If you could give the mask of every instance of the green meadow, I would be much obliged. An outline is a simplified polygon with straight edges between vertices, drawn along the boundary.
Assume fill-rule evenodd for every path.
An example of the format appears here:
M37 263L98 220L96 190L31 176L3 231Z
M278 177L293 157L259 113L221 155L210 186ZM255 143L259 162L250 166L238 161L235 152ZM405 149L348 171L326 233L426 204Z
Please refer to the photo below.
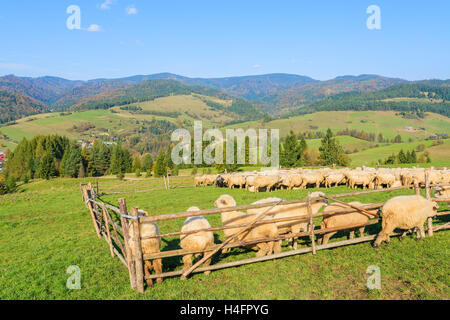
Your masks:
M216 271L209 276L198 274L185 281L175 278L166 279L162 284L157 284L141 295L130 289L127 270L117 258L111 258L106 241L97 238L88 212L81 198L79 188L80 180L68 179L57 179L50 181L35 181L24 186L21 192L0 197L0 299L196 299L450 299L450 279L448 271L450 236L449 231L437 232L434 237L417 242L411 235L403 241L394 238L389 246L384 245L379 249L372 248L370 242L318 252L315 256L308 254ZM214 187L198 188L187 188L139 193L133 193L135 189L153 188L164 184L159 179L142 179L126 181L105 178L99 179L100 191L128 190L127 194L102 196L103 201L116 205L119 197L125 197L129 208L136 205L154 215L179 212L196 205L202 209L212 208L215 200L223 193L232 195L239 204L249 204L257 200L270 196L292 199L304 198L312 190L278 191L270 194L262 193L255 194L242 190L219 189ZM393 196L408 193L412 191L398 191L351 197L342 200L369 203L385 201ZM381 268L382 290L369 291L366 286L368 275L365 270L373 264ZM77 265L81 270L81 290L66 289L67 267ZM215 256L212 263L219 263L254 257L255 252L237 248L224 257ZM183 221L176 220L158 224L161 232L180 231ZM164 272L182 268L181 257L164 260ZM169 238L162 242L162 250L174 249L179 247L179 238ZM326 190L328 194L348 192L347 187L339 187ZM220 217L212 215L207 218L214 227L220 225ZM380 229L379 224L366 229L366 235L377 233ZM345 240L348 234L341 232L330 241ZM310 239L304 238L299 241L299 247L310 246ZM448 216L439 218L438 224L449 220ZM218 232L216 242L222 240L224 235ZM442 205L441 210L449 209Z

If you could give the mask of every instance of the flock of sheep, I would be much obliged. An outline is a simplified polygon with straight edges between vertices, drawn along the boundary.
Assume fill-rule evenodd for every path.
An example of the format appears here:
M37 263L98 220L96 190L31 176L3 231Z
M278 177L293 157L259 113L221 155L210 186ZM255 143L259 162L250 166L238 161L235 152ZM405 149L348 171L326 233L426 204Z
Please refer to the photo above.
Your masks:
M235 238L232 243L260 239L276 238L281 235L288 235L289 247L296 249L298 240L294 235L303 232L311 231L308 219L309 215L308 208L305 203L295 204L280 204L266 208L250 209L246 212L238 211L221 212L222 226L240 226L235 228L223 229L225 238L228 239L243 229L242 225L252 223L258 215L264 213L266 222L272 220L285 218L304 217L304 219L262 224L253 226L249 231ZM417 231L417 239L422 239L425 235L424 224L427 219L436 215L438 207L437 203L426 199L421 196L415 195L413 196L401 196L393 198L386 202L382 210L382 230L378 235L374 243L375 248L384 241L389 242L389 236L396 228L405 230L402 239L410 230ZM373 215L361 212L345 213L346 210L323 217L320 229L366 224ZM180 248L190 252L203 252L215 245L213 231L201 231L180 236ZM255 251L257 257L281 252L282 240L257 243L244 246ZM337 203L328 204L322 192L315 192L310 195L318 200L312 203L312 213L316 214L325 206L324 213L349 208ZM212 228L206 217L196 216L187 219L182 227L181 232L189 232ZM141 240L143 255L149 255L160 252L161 238L153 238ZM143 238L161 234L156 223L140 223L140 233ZM236 202L231 195L222 195L213 204L218 208L228 208L237 206ZM145 261L145 274L149 275L153 268L157 274L162 273L162 259L156 259L152 261ZM200 258L204 253L188 254L183 256L184 269L188 269L192 266L193 258ZM319 239L319 244L325 245L336 232L329 232L324 234ZM266 198L252 204L281 202L281 198ZM364 237L364 227L358 228L360 237ZM193 212L199 211L198 207L192 207L187 210ZM349 238L354 238L355 230L350 230ZM354 201L353 205L360 207L365 205ZM209 265L212 261L209 259L204 265ZM151 287L152 281L148 280L147 284ZM130 236L134 238L134 233L130 231ZM227 249L223 249L222 254L226 253ZM156 282L163 282L160 277ZM373 210L368 212L373 214Z
M309 187L313 187L317 188L322 187L329 188L334 186L345 185L353 189L360 187L364 189L376 189L397 187L402 186L425 185L425 169L421 168L382 168L378 169L367 167L352 169L347 168L337 169L326 168L320 169L299 169L244 172L218 175L207 175L195 177L194 182L194 186L212 186L234 188L244 188L252 192L259 192L264 190L269 192L278 189L304 189ZM431 184L450 183L450 171L446 168L439 170L433 168L427 169L429 174L429 180Z

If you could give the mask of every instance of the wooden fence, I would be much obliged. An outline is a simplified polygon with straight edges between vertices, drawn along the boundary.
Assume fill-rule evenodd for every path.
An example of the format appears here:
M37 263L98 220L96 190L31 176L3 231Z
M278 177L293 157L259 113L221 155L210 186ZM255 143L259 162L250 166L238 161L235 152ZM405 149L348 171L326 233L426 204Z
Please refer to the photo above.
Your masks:
M163 176L165 177L148 179L144 180L147 182L156 181L161 183L160 186L156 186L149 188L140 188L140 189L135 186L126 190L122 189L118 190L114 189L105 189L99 190L100 188L97 180L94 186L96 190L96 195L116 195L125 194L142 193L154 191L168 190L186 188L193 188L194 177L190 176L176 176L172 177L168 176Z
M316 254L317 251L355 244L375 240L376 234L348 240L329 243L325 245L317 245L315 239L317 235L338 231L350 230L379 223L381 217L368 211L383 207L384 203L369 204L357 207L336 199L338 198L405 189L410 189L410 187L399 187L387 189L338 194L333 196L313 197L309 196L305 199L285 201L251 205L244 205L228 208L204 210L193 212L185 212L155 216L151 216L146 212L135 207L128 211L125 198L119 199L119 208L100 202L91 183L87 185L80 185L84 201L90 213L95 231L99 238L103 237L108 244L112 257L116 256L128 268L131 287L139 292L144 292L144 281L150 284L153 279L180 276L185 280L190 274L221 269L308 253ZM257 208L268 208L264 212L258 215L251 223L229 226L214 227L187 232L176 232L144 237L139 234L139 225L141 224L217 214L224 212L245 210ZM203 251L189 251L181 249L164 251L148 255L144 255L141 248L141 240L156 238L176 237L206 231L218 231L238 227L243 229L220 244L219 243ZM201 267L203 263L222 249L239 247L264 242L284 240L293 237L310 237L311 241L310 247L287 251L276 254ZM237 237L255 226L277 222L298 221L302 220L309 223L308 231L295 234L283 235L273 238L233 241ZM144 275L144 263L148 261L198 253L203 253L203 258L187 270L183 270ZM315 229L313 219L315 218L351 212L361 212L372 215L373 219L366 224L324 229ZM308 215L279 219L268 221L263 219L274 206L290 205L294 204L308 209ZM324 213L313 214L311 204L325 199L341 204L345 208ZM429 236L433 236L433 232L450 228L450 222L437 226L433 226L432 219L429 217L427 231ZM440 185L430 185L427 180L425 187L427 198L440 202L450 202L450 199L432 199L431 194L432 188ZM448 215L450 211L439 212L437 216ZM420 193L420 188L417 184L414 188L416 194ZM131 228L135 236L131 238L130 233Z

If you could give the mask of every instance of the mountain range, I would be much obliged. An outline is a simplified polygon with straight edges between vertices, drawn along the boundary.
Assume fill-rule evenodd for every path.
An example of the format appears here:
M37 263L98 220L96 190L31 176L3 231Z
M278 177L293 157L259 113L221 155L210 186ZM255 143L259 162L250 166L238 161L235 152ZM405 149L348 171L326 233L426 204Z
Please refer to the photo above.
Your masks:
M171 92L171 88L180 92L191 92L213 96L224 95L241 101L247 100L247 105L273 116L288 114L323 99L345 93L370 93L403 84L428 83L432 84L440 81L410 82L406 80L375 75L343 76L325 81L319 81L306 76L279 73L263 75L219 78L191 78L169 73L161 73L149 75L138 75L115 79L95 79L87 81L69 80L61 78L48 76L36 78L22 77L11 75L0 77L0 104L2 119L14 119L39 112L62 110L73 108L78 109L101 102L106 106L123 102L150 99L177 93ZM165 83L162 87L161 80L172 81ZM11 115L3 118L6 113ZM10 111L16 109L15 113Z

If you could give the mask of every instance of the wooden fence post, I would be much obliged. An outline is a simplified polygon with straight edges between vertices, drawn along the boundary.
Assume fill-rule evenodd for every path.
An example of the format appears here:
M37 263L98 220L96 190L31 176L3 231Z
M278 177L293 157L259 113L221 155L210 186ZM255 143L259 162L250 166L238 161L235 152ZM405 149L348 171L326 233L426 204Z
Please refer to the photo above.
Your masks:
M430 200L431 202L431 190L429 178L429 170L425 171L425 180L426 196L427 200ZM428 236L431 237L433 236L433 226L432 217L430 217L427 219L428 227Z
M131 245L129 230L128 220L121 215L127 215L127 208L125 199L122 198L118 200L121 217L121 221L122 227L125 246L125 256L127 263L129 271L130 283L132 289L136 289L136 272L134 260L132 256Z
M420 191L419 184L417 181L414 181L414 185L415 193L416 195L420 195Z
M316 253L315 240L315 235L314 230L315 232L315 227L313 219L313 212L311 204L311 198L310 194L308 194L307 201L307 208L309 216L309 226L311 233L312 251L313 255L317 254Z
M90 198L88 191L88 187L82 187L83 200L88 208L90 212L94 227L97 234L98 238L101 238L101 234L99 228L98 222L94 211L93 208L92 201L87 201L91 199Z
M144 269L142 249L141 244L140 225L140 221L137 219L133 221L133 233L134 237L132 238L134 249L134 257L136 272L136 286L139 293L144 293ZM137 207L133 207L131 212L131 216L138 218L139 216L139 211Z
M109 221L107 215L107 210L104 204L102 202L102 206L103 218L105 222L105 228L106 230L109 243L110 251L112 258L114 258L114 250L111 235L109 225Z
M98 208L97 204L94 202L92 202L92 205L94 212L95 215L100 227L100 231L102 231L102 224L101 219L102 221L102 215L99 215ZM93 186L91 182L89 182L87 186L88 190L87 189L89 197L90 198L94 200L96 199L96 194L94 190Z

